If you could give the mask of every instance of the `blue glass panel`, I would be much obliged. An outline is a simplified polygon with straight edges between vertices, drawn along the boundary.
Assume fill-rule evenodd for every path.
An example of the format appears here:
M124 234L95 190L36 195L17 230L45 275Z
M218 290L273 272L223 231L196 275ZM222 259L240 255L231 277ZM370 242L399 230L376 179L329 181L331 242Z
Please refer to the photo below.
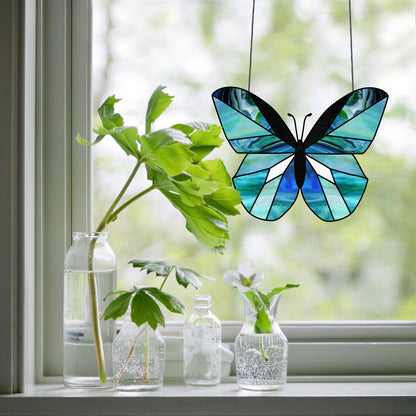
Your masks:
M350 96L340 112L335 118L330 127L325 134L328 134L346 122L359 114L368 108L372 106L381 100L386 101L387 94L383 91L376 88L363 88L353 92ZM380 117L383 112L381 110Z
M308 161L306 161L306 168L305 179L304 183L302 187L302 194L304 199L306 203L313 212L320 218L325 221L333 221L333 218L328 206L321 184L317 175Z
M270 135L270 131L266 130L252 120L247 117L216 98L213 99L218 112L221 114L221 122L226 135L229 140L240 138L261 136L266 135Z
M273 135L267 135L269 136L247 137L238 139L230 140L229 141L230 144L236 152L241 153L286 153L292 151L293 153L294 148L279 139Z
M364 153L371 144L371 140L365 140L343 137L331 136L329 135L312 145L308 147L305 151L308 154L325 154L329 153L336 154L359 154Z
M278 190L269 214L266 220L276 220L283 216L287 211L293 204L296 199L299 190L296 184L295 175L294 165L294 161L292 161L284 173L279 185Z
M265 184L253 206L250 213L254 216L262 219L266 220L277 191L277 190L283 176L279 176Z
M263 115L256 104L255 104L248 91L235 87L225 87L227 88L222 88L214 92L213 97L215 106L220 101L242 113L242 114L260 125L267 130L272 131L271 127L269 123Z
M330 169L346 173L357 176L365 177L357 161L353 155L346 154L326 155L318 155L314 154L313 156L309 155L309 157L321 163Z
M325 179L326 178L319 177L320 182L326 199L333 217L335 221L341 219L351 214L347 206L338 189L335 184Z
M334 180L342 195L350 211L353 212L360 201L364 193L368 181L366 177L353 176L346 174L338 172L333 172Z
M260 171L266 170L281 162L289 157L294 156L291 154L289 154L248 154L244 159L240 166L238 171L235 176L235 177L252 173Z
M246 175L233 178L233 182L235 187L240 193L240 195L243 199L242 204L249 213L267 178L268 170Z
M380 122L380 120L386 105L387 99L384 99L361 113L331 132L329 135L333 135L351 138L357 138L363 140L373 140Z

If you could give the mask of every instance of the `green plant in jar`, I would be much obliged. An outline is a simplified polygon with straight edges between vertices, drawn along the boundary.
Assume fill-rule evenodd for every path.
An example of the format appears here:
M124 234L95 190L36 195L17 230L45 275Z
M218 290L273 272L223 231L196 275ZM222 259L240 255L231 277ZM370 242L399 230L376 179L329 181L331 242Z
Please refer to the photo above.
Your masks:
M114 111L115 104L121 101L113 96L108 97L97 111L102 125L93 131L98 135L94 142L87 141L78 134L77 139L81 145L96 145L107 136L112 137L128 156L136 159L136 163L130 175L97 227L95 231L100 232L117 219L118 215L129 206L152 191L159 190L167 199L185 218L187 230L193 234L203 245L217 252L222 252L229 237L227 216L240 214L236 207L241 201L239 194L232 186L232 182L223 162L218 159L206 159L207 155L222 144L221 127L205 123L183 123L175 124L168 128L153 131L153 123L162 115L172 102L173 97L164 92L165 87L159 85L149 99L145 119L145 132L141 135L136 127L124 125L123 117ZM91 318L100 379L103 384L106 379L106 373L102 343L99 327L98 303L94 273L89 273L89 295L91 306ZM133 179L141 168L146 169L150 184L127 200L123 198ZM93 257L95 246L91 241L88 257L88 271L93 271Z

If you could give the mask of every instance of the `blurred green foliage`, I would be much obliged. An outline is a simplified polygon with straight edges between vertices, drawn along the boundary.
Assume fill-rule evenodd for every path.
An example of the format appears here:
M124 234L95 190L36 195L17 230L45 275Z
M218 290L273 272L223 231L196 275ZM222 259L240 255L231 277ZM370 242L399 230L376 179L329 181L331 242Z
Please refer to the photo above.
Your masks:
M217 282L205 282L202 291L213 295L213 312L223 320L242 320L243 310L238 293L222 281L223 273L249 257L265 272L264 290L285 283L301 284L296 291L283 295L278 318L284 320L415 320L416 316L416 178L415 25L415 0L361 0L352 2L355 87L375 86L388 91L390 99L376 139L367 153L356 157L370 181L360 205L351 217L333 224L324 223L315 217L300 197L289 212L280 221L269 223L253 219L240 207L242 215L230 219L230 240L223 255L209 252L186 232L184 222L161 196L151 195L119 218L116 226L110 226L110 242L118 257L118 286L123 289L146 282L146 278L127 266L128 260L135 257L166 260L181 264L217 278ZM122 0L115 2L94 0L100 24L97 30L97 42L108 39L100 48L95 76L94 99L98 103L108 92L106 86L133 105L127 109L133 119L144 112L143 98L157 84L164 83L177 98L172 106L173 122L184 119L218 123L209 95L217 88L226 85L247 86L248 57L251 16L251 0L131 2ZM287 111L300 117L312 110L314 121L334 101L351 90L348 0L257 0L253 56L252 90L276 108L285 120ZM95 153L94 205L105 207L112 198L112 184L122 180L131 167L115 149ZM225 142L216 155L224 160L230 175L234 174L241 159ZM195 291L166 286L166 291L176 294L190 310Z

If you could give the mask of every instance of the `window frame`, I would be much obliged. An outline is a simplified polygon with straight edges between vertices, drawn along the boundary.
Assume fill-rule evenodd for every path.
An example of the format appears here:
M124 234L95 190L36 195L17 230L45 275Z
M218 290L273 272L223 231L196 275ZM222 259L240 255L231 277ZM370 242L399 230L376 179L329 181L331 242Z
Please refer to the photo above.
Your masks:
M63 304L63 279L55 278L62 275L65 254L71 243L73 231L90 230L91 214L91 153L88 147L80 146L75 139L77 133L88 136L91 124L91 82L91 12L92 6L90 1L46 0L36 0L37 26L37 104L37 154L38 166L36 202L37 210L36 257L38 261L36 268L36 378L40 383L62 374L63 349L57 346L62 345L63 333L63 309L57 306Z
M90 130L91 23L92 1L74 0L20 0L6 5L10 15L9 36L6 40L11 48L9 65L10 95L9 105L10 117L10 147L2 155L6 163L1 170L3 178L11 171L5 196L10 203L5 211L2 227L8 226L7 233L2 233L2 240L6 279L0 279L0 302L8 312L0 315L0 327L5 328L8 342L0 343L0 368L8 370L0 372L0 391L12 393L26 390L30 385L61 382L62 360L62 311L63 285L62 272L65 253L71 242L71 231L89 229L91 216L91 160L89 148L78 145L73 138L78 131L88 137ZM289 381L309 380L377 380L416 381L416 321L388 322L283 322L282 327L289 340ZM223 322L223 340L231 343L242 324ZM181 324L171 324L167 330L181 332ZM17 114L25 114L20 120ZM345 364L345 356L350 360Z

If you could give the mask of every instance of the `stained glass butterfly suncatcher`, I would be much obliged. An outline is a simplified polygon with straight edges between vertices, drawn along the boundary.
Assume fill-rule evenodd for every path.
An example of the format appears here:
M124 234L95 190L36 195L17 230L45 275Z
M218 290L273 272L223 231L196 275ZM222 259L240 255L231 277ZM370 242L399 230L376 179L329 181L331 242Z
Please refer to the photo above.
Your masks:
M373 141L379 126L388 98L387 93L377 88L361 88L346 95L334 103L321 115L304 140L302 136L307 115L304 120L301 137L298 137L295 121L296 139L277 112L267 103L249 91L235 87L225 87L217 90L212 94L215 107L225 135L230 144L235 151L246 155L233 179L234 186L241 194L243 207L253 216L262 220L273 221L282 217L293 205L300 190L307 205L320 219L330 222L340 220L351 215L358 205L365 191L368 180L354 155L364 153Z

